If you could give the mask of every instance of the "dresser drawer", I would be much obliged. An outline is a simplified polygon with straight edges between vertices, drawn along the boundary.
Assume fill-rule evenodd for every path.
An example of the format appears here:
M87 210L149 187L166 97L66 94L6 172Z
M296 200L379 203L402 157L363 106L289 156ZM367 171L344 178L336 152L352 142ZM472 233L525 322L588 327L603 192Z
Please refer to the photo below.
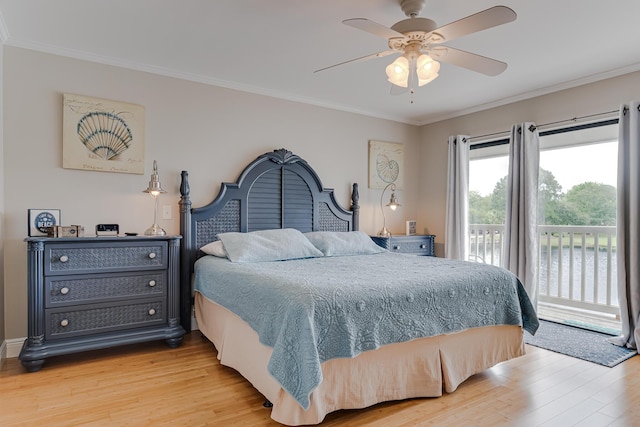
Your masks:
M391 238L389 250L393 252L407 253L419 255L433 255L433 241L426 236L419 236L417 237L409 236L399 238L393 237Z
M434 251L434 235L411 235L407 236L394 236L390 237L372 236L371 237L374 242L380 246L392 252L404 253L417 255L430 256L435 256Z
M51 309L45 310L45 339L52 340L82 335L86 335L161 324L166 323L166 299L152 299L131 304L96 304L89 306L85 306L76 310L66 308L62 309Z
M45 307L48 308L93 302L92 303L135 298L136 297L150 297L156 295L164 295L166 291L166 273L162 271L146 271L138 273L128 273L61 276L49 276L45 278Z
M148 270L153 269L165 269L167 265L167 241L157 242L125 242L95 243L79 246L72 243L51 244L45 245L44 260L44 275L76 274L115 271Z

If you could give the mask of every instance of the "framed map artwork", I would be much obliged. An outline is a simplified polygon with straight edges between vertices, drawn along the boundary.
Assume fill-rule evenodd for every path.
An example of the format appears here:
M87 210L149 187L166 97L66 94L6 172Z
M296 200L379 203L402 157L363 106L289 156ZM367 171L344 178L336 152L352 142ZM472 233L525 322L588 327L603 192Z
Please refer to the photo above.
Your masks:
M375 188L384 189L389 183L394 183L397 189L402 189L404 182L404 145L400 143L395 143L371 140L369 143L369 188Z

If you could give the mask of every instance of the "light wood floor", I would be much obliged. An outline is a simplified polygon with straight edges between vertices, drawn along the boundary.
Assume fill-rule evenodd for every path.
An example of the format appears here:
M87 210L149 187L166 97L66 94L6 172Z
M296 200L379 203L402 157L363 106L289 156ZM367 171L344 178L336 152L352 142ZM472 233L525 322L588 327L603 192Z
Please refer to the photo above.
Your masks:
M262 407L263 399L235 370L219 365L214 346L201 339L199 332L192 332L178 349L169 349L162 341L49 359L39 373L26 373L17 359L8 359L0 372L0 426L204 426L278 426L269 417L269 410ZM340 411L329 415L321 425L326 426L560 426L640 426L640 357L634 357L612 369L527 345L527 355L501 364L466 381L455 393L437 397L386 403L362 410Z

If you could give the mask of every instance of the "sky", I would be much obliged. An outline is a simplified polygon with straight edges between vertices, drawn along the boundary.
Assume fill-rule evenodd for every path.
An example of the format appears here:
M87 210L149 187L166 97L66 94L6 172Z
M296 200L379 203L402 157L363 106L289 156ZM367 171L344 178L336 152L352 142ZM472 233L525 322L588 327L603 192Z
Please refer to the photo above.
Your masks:
M547 170L551 171L562 188L562 192L566 193L571 187L584 182L594 182L617 186L616 172L617 168L617 141L612 142L541 151L540 156L540 167ZM490 194L499 180L508 174L508 158L502 157L474 160L470 162L470 174L469 191L478 191L483 196Z

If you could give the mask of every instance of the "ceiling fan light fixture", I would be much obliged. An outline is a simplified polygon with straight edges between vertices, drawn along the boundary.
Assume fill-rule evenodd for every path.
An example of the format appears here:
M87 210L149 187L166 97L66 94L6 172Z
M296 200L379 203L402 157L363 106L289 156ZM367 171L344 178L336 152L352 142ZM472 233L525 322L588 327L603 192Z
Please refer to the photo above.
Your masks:
M418 80L419 86L422 86L432 81L439 76L440 62L433 60L428 54L423 54L418 57L417 62L417 70Z
M388 81L395 85L402 87L407 87L408 78L409 74L409 63L408 59L404 56L400 56L394 61L386 67L386 72L388 79Z

